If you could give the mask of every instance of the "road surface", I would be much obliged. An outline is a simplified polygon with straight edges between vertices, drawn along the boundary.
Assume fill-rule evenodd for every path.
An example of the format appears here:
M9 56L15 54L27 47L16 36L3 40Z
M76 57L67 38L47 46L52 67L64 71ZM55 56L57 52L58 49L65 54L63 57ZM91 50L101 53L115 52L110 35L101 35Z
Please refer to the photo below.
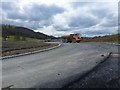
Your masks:
M100 64L93 70L88 74L81 78L76 81L72 82L71 84L67 85L64 87L62 88L115 88L117 90L119 87L120 89L120 70L119 66L120 68L120 64L119 57L120 59L120 54L115 53L111 53L110 57L102 63Z
M24 56L6 59L2 60L2 86L5 87L12 85L12 88L61 88L67 84L74 81L75 80L93 68L99 63L107 56L109 52L118 52L118 46L106 43L99 43L90 42L86 43L69 43L65 44L65 42L61 47L48 51L42 52Z

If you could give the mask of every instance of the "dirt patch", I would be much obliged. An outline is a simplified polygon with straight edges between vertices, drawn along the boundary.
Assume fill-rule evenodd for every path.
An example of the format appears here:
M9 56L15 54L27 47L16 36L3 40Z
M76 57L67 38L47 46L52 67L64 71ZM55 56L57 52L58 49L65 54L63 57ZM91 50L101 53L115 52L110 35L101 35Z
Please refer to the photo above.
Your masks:
M2 41L2 55L0 56L4 57L2 56L16 55L18 54L30 52L40 50L52 47L59 45L55 43L54 44L52 43L45 43L41 41Z

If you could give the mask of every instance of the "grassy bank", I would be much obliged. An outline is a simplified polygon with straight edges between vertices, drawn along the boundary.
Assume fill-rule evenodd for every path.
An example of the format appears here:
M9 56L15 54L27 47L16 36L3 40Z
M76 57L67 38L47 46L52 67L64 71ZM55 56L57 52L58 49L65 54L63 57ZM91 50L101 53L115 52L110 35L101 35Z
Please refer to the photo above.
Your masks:
M2 41L2 56L14 55L23 53L30 52L38 50L40 50L52 47L57 45L59 44L57 44L43 43L45 42L38 40L31 40L29 41Z
M16 36L12 35L10 36L4 36L0 37L1 40L8 41L22 41L35 40L39 40L35 38L26 37L20 36Z
M89 38L84 37L82 41L83 42L119 42L120 44L120 34L113 34L115 35L102 36L100 36Z

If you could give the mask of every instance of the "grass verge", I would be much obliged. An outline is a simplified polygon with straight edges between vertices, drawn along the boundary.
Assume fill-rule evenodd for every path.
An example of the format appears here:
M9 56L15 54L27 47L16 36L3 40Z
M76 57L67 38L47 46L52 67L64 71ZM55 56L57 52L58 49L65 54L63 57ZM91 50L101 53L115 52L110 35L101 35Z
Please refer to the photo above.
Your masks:
M52 43L45 43L41 41L37 40L33 41L2 41L2 57L7 56L20 54L34 51L45 49L53 47L59 45L55 43L54 44Z
M120 34L113 34L115 35L102 36L98 36L89 38L85 38L85 36L82 41L83 42L116 42L120 43Z

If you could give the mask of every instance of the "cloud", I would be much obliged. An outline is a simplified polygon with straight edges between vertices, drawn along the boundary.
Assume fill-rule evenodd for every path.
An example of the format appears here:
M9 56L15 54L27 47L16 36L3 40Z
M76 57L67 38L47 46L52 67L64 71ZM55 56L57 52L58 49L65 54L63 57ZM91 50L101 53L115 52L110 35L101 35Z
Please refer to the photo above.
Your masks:
M57 14L57 13L61 13L65 10L64 9L59 7L55 5L51 5L49 6L41 4L33 3L28 4L28 6L24 6L21 8L16 5L20 5L16 3L17 4L10 2L4 2L3 1L2 6L3 11L5 11L7 15L7 18L12 19L19 19L26 20L35 21L42 20L46 20L50 18L52 17L50 16Z
M96 35L106 34L110 32L111 33L117 33L117 28L116 28L118 23L117 20L118 22L117 10L116 8L118 7L114 7L115 3L111 4L112 3L72 3L70 4L73 8L72 9L68 9L63 13L56 16L54 18L55 21L53 22L57 22L56 24L60 26L62 26L57 30L60 31L66 31L66 33L69 31L73 32L77 32L76 31L84 35L84 34L88 34L88 35L92 36L92 33L94 36L96 32ZM77 6L72 6L72 4L77 4ZM68 28L64 27L66 26L70 28ZM91 31L91 35L90 33ZM92 8L89 8L90 7ZM100 8L97 8L98 7Z
M97 24L97 20L95 20L95 19L88 16L87 17L85 16L81 16L77 17L71 18L69 25L72 27L86 28L90 27Z
M6 18L11 19L20 19L24 20L25 18L23 14L20 9L20 8L16 2L2 2L2 10L4 14L5 12ZM4 16L3 15L3 17L4 17Z
M6 11L12 10L13 8L16 9L17 7L16 3L14 2L1 2L2 4L2 9Z
M34 27L32 29L38 28L39 26L42 27L42 25L49 25L50 21L49 19L51 19L53 15L56 15L57 13L61 13L65 10L64 9L53 4L54 5L46 5L34 3L30 3L24 6L20 7L18 3L14 2L3 2L2 5L2 10L4 14L3 16L2 14L3 22L4 23L8 24L13 24L17 23L15 24L19 25L17 24L22 25L24 24L25 26L32 28L30 27ZM29 23L29 26L28 25Z
M53 2L55 3L49 2L50 3L44 2L26 2L23 0L22 0L18 2L2 2L2 8L3 12L0 16L2 15L2 23L6 24L10 24L14 25L23 26L33 29L33 30L45 33L45 34L57 36L66 35L70 33L76 33L74 32L80 33L83 35L90 36L106 34L110 32L111 33L116 33L117 29L118 19L118 14L117 3L110 3L106 2L102 3L94 2Z
M32 21L44 20L48 20L50 18L54 15L58 13L62 13L64 10L64 9L59 7L55 5L51 5L49 6L41 4L33 4L29 7L24 7L24 12L27 13L28 19Z

